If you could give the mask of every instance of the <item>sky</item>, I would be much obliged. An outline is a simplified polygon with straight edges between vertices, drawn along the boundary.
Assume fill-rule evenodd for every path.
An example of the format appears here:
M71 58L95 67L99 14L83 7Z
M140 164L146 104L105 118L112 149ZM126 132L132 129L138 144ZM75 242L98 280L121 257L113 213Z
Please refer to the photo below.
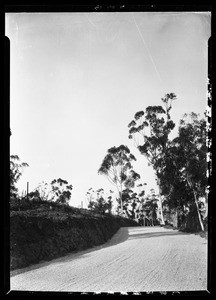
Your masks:
M176 124L173 136L177 133L178 123L184 113L196 112L203 116L207 103L208 40L211 35L211 12L123 12L107 13L93 12L91 13L7 13L5 19L6 28L5 34L10 40L10 126L12 133L10 140L10 154L18 155L21 161L29 163L17 185L20 193L25 190L28 181L30 191L34 190L42 181L49 183L54 179L61 178L73 185L73 189L70 204L74 206L87 205L85 194L89 188L97 189L103 188L107 191L115 189L104 176L98 174L98 170L109 148L123 144L128 146L137 159L133 169L141 175L140 183L147 182L146 190L157 189L153 170L135 147L132 140L128 139L128 125L137 111L143 110L150 105L162 105L161 99L167 93L174 92L178 98L173 104L171 116Z

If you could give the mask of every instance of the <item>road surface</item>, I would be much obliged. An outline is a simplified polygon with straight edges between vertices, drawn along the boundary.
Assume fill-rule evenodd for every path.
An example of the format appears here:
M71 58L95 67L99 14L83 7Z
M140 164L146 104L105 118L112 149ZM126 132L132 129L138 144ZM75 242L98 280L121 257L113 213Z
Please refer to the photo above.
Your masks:
M198 235L182 233L175 230L158 227L123 227L116 233L110 241L103 245L75 253L47 262L42 263L20 270L13 271L11 275L11 290L40 291L94 292L134 292L157 291L192 291L207 290L207 240Z

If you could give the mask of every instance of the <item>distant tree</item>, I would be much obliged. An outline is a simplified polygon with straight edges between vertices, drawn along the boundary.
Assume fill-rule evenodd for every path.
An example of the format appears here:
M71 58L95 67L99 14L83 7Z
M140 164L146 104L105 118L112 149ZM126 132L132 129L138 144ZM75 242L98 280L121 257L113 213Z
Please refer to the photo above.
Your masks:
M16 184L20 178L23 172L24 168L28 167L29 165L26 163L25 162L21 163L18 155L11 155L10 158L10 198L16 198L18 193L18 188L17 190Z
M105 175L110 182L116 187L119 195L121 206L121 214L123 213L122 194L123 188L128 186L133 187L136 180L140 178L140 175L134 171L131 162L137 160L132 153L131 155L129 148L123 144L118 147L113 147L108 149L107 154L104 159L98 171L99 174Z
M138 197L137 193L133 192L135 193L132 193L131 198L131 209L128 211L130 211L130 215L131 219L135 219L136 215L136 210L138 205L140 201Z
M88 208L92 210L93 208L94 203L93 198L94 198L94 194L95 190L94 192L93 188L89 188L87 192L86 191L86 196L88 203Z
M132 198L131 195L133 194L133 190L129 188L126 188L122 190L122 197L120 200L120 197L116 197L118 198L116 199L118 204L117 208L117 212L121 211L121 201L122 199L122 209L124 214L129 218L131 217L129 209L130 209L130 203Z
M161 191L160 175L161 169L166 152L170 142L168 137L171 131L174 129L175 125L170 116L170 111L172 107L172 101L177 99L175 93L165 94L165 97L161 99L164 105L163 106L148 106L145 111L138 111L134 116L134 120L131 121L128 126L129 128L129 138L134 140L134 143L142 155L143 155L147 158L148 162L153 168L155 172L156 179L159 189L159 207L161 214L161 223L164 225Z
M43 201L50 201L54 199L54 194L51 198L50 196L52 191L51 186L51 185L43 181L41 182L40 182L36 189L33 191L36 192L38 194L39 198Z
M143 204L142 208L149 225L153 226L157 224L157 204L158 198L157 200L156 196L149 196L151 197L146 197L146 198Z
M145 192L145 186L148 184L146 183L141 183L137 185L137 186L139 190L139 194L138 195L141 200L143 196L144 198Z
M108 196L105 195L104 191L105 190L101 188L95 191L91 188L87 191L86 195L88 202L88 208L93 211L103 214L106 212L111 213L112 207L112 196L113 192L111 189Z
M72 185L69 185L67 181L60 178L56 179L58 180L54 179L51 183L51 186L52 192L54 196L54 200L58 203L63 204L68 204L69 201L71 196L71 192L73 187Z
M113 203L112 199L112 195L110 195L107 197L107 201L106 208L108 210L108 214L109 212L111 215ZM111 192L113 193L112 190Z
M103 214L104 212L105 214L106 208L106 202L104 198L104 190L105 189L101 188L96 191L96 201L94 205L94 210L98 212Z

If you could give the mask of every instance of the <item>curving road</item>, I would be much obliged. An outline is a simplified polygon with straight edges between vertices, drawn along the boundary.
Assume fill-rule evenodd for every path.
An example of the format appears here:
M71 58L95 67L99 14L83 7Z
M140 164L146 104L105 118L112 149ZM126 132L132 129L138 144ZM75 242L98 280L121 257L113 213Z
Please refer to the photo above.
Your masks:
M162 227L123 227L115 234L111 240L102 246L95 247L89 250L82 251L57 259L12 272L11 277L11 290L44 291L90 292L134 292L157 291L182 291L207 290L207 240L198 235L182 233L171 229L166 229Z

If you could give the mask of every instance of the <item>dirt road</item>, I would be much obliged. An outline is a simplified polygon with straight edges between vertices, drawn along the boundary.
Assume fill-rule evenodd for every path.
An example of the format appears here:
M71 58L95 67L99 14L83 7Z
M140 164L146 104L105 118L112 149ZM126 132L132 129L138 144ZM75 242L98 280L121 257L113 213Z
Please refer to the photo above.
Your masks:
M111 240L102 246L95 247L89 250L83 251L44 263L13 272L11 279L11 290L46 291L93 292L127 292L162 291L180 291L207 290L207 241L198 235L182 233L171 229L166 229L162 227L129 227L122 228L115 234Z

